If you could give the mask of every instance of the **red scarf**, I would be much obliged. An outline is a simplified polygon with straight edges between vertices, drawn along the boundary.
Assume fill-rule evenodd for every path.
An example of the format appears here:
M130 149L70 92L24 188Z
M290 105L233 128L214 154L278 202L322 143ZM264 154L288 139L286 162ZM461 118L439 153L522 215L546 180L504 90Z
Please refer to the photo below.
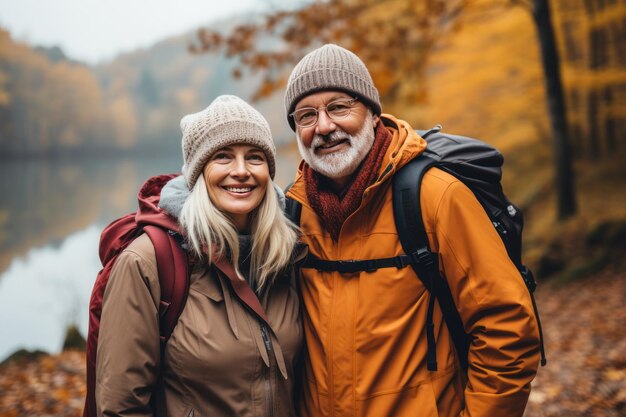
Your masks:
M365 189L375 181L382 164L383 158L391 142L392 136L380 121L376 128L375 139L371 149L359 168L355 170L356 174L344 190L342 198L331 188L329 179L313 170L308 164L304 164L303 177L305 182L308 199L316 214L321 218L321 222L330 234L333 240L337 241L342 224L347 218L352 213L359 207Z

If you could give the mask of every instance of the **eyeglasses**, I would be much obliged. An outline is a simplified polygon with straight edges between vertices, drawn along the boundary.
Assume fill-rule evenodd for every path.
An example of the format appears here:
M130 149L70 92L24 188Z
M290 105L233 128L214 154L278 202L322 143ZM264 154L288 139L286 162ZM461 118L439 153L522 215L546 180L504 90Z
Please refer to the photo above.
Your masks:
M325 106L321 106L317 108L311 107L303 107L289 114L289 116L294 118L296 125L303 128L314 126L318 122L319 112L323 109L331 120L336 121L346 118L350 113L353 105L357 100L356 98L344 99L343 98L332 101Z

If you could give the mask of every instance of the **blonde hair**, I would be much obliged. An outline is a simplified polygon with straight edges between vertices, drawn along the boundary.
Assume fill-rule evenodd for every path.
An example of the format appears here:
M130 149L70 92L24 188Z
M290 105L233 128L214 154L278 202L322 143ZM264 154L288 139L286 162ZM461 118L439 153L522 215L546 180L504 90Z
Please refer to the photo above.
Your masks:
M249 280L257 290L271 285L275 277L288 266L292 258L292 253L298 238L297 228L285 216L281 209L272 181L268 179L265 196L257 208L250 213L252 245L250 273ZM238 231L226 214L218 209L209 198L204 179L201 174L183 206L179 220L191 250L199 257L208 259L209 264L213 262L213 257L229 257L239 276L241 277L238 265L240 253Z

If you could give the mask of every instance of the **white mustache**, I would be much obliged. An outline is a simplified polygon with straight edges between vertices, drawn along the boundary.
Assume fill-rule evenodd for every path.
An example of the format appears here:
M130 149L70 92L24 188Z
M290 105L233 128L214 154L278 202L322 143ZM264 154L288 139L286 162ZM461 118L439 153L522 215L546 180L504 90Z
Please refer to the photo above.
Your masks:
M344 140L348 140L351 144L352 136L342 131L337 130L325 135L315 134L315 135L310 146L314 149L318 148L325 145L330 145L336 142Z

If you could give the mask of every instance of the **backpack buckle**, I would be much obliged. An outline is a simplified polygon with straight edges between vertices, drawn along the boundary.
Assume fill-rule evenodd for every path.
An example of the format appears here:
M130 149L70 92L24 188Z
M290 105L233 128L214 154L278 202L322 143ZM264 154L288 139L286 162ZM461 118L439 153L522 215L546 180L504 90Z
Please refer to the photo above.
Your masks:
M412 262L423 266L427 268L433 264L432 253L426 247L422 247L415 252L410 255Z

